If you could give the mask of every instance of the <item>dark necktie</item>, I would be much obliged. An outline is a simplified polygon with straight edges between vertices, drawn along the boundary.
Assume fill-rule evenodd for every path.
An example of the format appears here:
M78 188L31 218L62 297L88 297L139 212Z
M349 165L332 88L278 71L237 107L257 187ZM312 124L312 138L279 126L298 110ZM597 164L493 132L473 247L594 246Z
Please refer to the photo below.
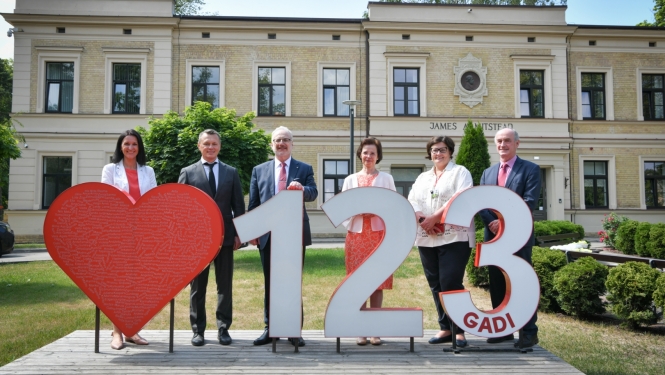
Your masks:
M286 175L286 165L285 163L281 163L281 168L279 176L278 188L278 192L279 192L286 189L287 176Z
M212 163L207 163L207 162L203 164L207 166L210 168L208 179L209 184L212 194L213 198L216 194L216 190L215 175L213 169L216 164L216 162Z
M505 183L507 178L507 169L508 165L509 164L505 163L500 166L500 170L498 176L498 185L504 187L505 187Z

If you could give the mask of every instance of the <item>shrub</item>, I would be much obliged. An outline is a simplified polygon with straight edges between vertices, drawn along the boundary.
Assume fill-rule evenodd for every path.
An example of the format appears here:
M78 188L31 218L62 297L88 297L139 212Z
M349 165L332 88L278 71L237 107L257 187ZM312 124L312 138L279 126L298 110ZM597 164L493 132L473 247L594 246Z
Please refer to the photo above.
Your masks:
M583 317L587 317L605 312L604 304L599 297L606 291L605 283L609 272L608 267L599 263L591 257L582 257L573 263L567 264L555 273L553 282L555 291L558 294L557 301L562 310L568 314Z
M608 293L607 298L610 302L612 311L620 318L625 319L628 324L634 327L642 324L646 325L655 323L657 320L657 315L652 305L654 291L656 288L656 281L660 275L659 271L652 268L647 264L635 262L628 262L618 266L610 271L606 282L606 286Z
M640 222L636 230L635 237L635 243L634 247L637 254L644 257L649 257L650 253L647 247L647 243L649 242L649 233L651 228L651 224L647 222Z
M615 239L615 248L625 254L635 254L635 236L636 232L639 222L634 220L628 220L620 224Z
M477 287L485 287L489 285L489 274L487 266L479 267L474 266L476 251L475 247L471 249L471 255L468 262L466 266L466 271L469 282L473 285ZM481 240L482 243L482 237Z
M665 259L665 223L652 224L649 233L649 240L646 245L648 251L651 257L662 259Z
M653 293L653 299L655 305L661 307L665 311L665 273L661 273L656 283L655 289Z
M615 246L615 241L616 233L618 228L623 222L628 220L628 218L624 216L616 214L613 212L603 218L602 223L603 231L598 232L601 236L601 240L607 245L614 248Z
M559 234L570 233L579 233L583 238L585 233L583 226L568 221L562 220L552 220L550 221L538 221L534 222L534 231L536 237L541 236L555 235Z
M553 287L554 273L566 265L566 258L564 253L560 251L534 246L533 249L532 262L540 283L541 294L540 299L539 310L546 312L555 312L562 311L557 301L557 293Z

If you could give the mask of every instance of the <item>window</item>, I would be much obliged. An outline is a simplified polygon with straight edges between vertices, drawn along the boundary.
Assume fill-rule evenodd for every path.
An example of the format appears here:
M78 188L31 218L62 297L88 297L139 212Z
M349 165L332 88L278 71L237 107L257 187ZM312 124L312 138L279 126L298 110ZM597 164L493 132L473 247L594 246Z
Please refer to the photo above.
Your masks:
M522 70L520 73L520 111L521 117L544 117L544 90L543 71Z
M607 161L584 161L584 192L585 208L608 208L608 184Z
M210 38L210 33L208 32L202 32L202 38Z
M349 116L349 106L344 104L343 101L349 100L350 94L350 69L323 69L323 116Z
M123 29L123 34L126 35L131 35L132 33L132 29Z
M42 209L48 209L57 196L72 185L72 157L45 156L43 159L43 170Z
M338 193L342 191L344 180L349 174L349 160L323 160L324 170L323 178L324 182L324 202L328 200Z
M63 33L63 35L66 31L66 28L62 27L57 27L56 30L57 33Z
M406 116L419 116L419 68L394 68L393 84L394 96L394 114L397 116L401 115Z
M422 168L391 168L391 174L393 177L396 189L397 192L407 198L416 179L422 172Z
M115 63L113 66L113 104L112 102L113 113L117 113L136 114L140 113L141 85L141 64Z
M647 208L665 208L665 161L644 161L644 176L645 202Z
M258 67L258 116L285 116L286 69L282 68Z
M582 111L583 119L605 119L605 81L603 73L581 73L581 79Z
M213 108L219 108L220 76L220 67L192 66L192 103L199 101L207 102L211 104Z
M663 83L664 75L660 74L642 74L642 107L644 120L665 120L664 105L664 99L665 93Z
M70 62L52 62L46 64L46 112L63 113L72 113L74 98L74 63Z

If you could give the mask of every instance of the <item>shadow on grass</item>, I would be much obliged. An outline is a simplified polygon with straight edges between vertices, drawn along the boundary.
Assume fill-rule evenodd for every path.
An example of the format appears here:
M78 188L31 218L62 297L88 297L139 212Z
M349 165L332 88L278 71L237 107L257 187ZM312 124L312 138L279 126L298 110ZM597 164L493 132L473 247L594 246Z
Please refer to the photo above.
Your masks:
M10 286L4 283L0 284L0 306L15 306L36 305L46 303L54 303L61 302L70 303L79 300L89 299L76 285L67 285L38 282L26 282L24 283L15 283Z

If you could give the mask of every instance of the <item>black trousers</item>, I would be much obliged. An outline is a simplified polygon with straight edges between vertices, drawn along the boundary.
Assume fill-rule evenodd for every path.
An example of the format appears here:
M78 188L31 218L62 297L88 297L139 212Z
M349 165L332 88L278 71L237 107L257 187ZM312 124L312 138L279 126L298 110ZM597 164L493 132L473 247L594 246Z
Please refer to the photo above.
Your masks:
M213 261L215 268L215 274L217 289L216 321L218 329L224 328L229 329L232 323L232 288L234 251L232 246L222 246L221 250ZM203 335L206 328L206 315L205 306L206 292L208 283L210 264L200 274L191 281L190 286L190 321L193 332Z
M263 249L259 249L260 257L263 269L265 290L264 291L264 322L267 329L269 326L269 317L270 295L270 275L271 253L271 242L270 237ZM304 266L305 252L306 248L307 247L303 246L302 255L302 266ZM301 306L302 311L301 320L301 327L304 320L304 310Z
M506 293L506 284L504 275L500 268L495 266L488 266L490 287L490 295L493 308L497 308L503 301ZM538 329L536 324L537 318L537 312L535 312L531 319L522 329L525 335L533 335L537 333ZM514 254L525 260L530 264L532 264L531 258L532 256L532 245L527 245Z
M430 287L437 311L439 325L441 330L450 330L451 326L439 299L439 293L448 291L464 289L463 280L466 265L471 253L468 240L461 242L456 242L434 247L418 247L421 260L426 278ZM464 332L460 326L458 332Z

